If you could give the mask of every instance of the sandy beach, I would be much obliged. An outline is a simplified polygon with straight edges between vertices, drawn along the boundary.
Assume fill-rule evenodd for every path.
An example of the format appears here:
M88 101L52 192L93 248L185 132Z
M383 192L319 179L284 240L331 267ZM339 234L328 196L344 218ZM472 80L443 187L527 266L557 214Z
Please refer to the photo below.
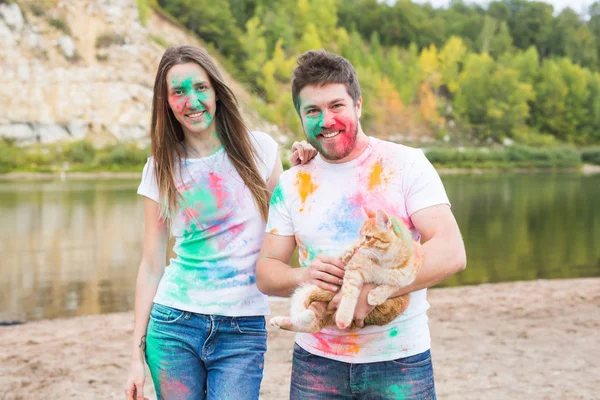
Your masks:
M600 367L600 278L521 282L430 290L428 296L431 306L429 312L438 399L599 399L598 384ZM132 332L132 312L42 321L0 328L0 400L33 399L124 399L122 387L128 367L129 345ZM293 333L270 330L261 400L277 400L288 398ZM273 299L271 303L273 315L287 314L287 300ZM148 377L145 391L154 399L152 384Z

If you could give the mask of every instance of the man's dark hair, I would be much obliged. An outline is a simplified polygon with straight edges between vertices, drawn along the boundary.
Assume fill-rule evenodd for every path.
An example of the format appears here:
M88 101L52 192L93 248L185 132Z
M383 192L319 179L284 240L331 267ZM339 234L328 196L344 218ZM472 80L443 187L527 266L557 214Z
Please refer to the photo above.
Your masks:
M325 50L311 50L299 56L297 60L298 64L293 73L292 84L292 95L295 109L300 116L300 102L299 93L306 85L322 86L334 83L344 84L355 105L361 96L361 91L355 69L349 61L343 57L336 55Z

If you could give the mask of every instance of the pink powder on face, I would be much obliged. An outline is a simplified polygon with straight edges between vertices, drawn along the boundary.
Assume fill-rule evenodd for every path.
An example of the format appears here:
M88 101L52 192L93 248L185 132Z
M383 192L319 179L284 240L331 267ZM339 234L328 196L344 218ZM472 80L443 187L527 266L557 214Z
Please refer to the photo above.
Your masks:
M321 142L327 153L338 155L349 153L354 146L356 138L355 133L356 126L353 120L351 119L340 116L336 116L333 126L327 129L331 131L343 130L343 133L339 134L333 141L322 140Z

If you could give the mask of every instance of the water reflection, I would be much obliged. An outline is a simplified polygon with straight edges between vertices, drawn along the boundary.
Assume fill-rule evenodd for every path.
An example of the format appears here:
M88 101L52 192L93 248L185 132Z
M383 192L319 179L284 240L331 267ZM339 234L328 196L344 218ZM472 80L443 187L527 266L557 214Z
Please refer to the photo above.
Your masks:
M142 200L135 193L137 181L100 181L0 183L0 252L4 259L0 266L3 279L0 285L0 311L15 313L26 313L27 319L34 319L93 314L132 309L135 278L142 248L143 218Z
M100 180L67 182L28 182L0 183L0 306L0 313L24 313L28 319L35 319L103 313L133 309L135 279L142 251L143 227L143 200L135 193L138 182L130 180ZM443 176L444 182L467 246L468 269L441 284L446 286L528 279L600 276L600 175L586 177L576 174L497 174L476 176Z
M587 176L566 174L503 174L476 176L444 176L443 180L453 205L453 210L461 229L467 248L468 266L465 271L443 282L441 286L451 286L489 282L554 278L600 276L600 183L600 175Z

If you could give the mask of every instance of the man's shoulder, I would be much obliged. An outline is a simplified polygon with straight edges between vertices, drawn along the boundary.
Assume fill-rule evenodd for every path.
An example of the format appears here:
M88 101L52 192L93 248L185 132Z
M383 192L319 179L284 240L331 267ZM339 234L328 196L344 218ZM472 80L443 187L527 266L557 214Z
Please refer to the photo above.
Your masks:
M285 187L289 186L296 178L298 174L307 169L305 168L307 167L300 165L296 165L298 166L293 166L286 170L282 172L279 178L279 184Z
M375 155L386 156L393 160L412 161L424 155L423 150L419 148L409 146L402 144L384 140L372 137L372 141Z

